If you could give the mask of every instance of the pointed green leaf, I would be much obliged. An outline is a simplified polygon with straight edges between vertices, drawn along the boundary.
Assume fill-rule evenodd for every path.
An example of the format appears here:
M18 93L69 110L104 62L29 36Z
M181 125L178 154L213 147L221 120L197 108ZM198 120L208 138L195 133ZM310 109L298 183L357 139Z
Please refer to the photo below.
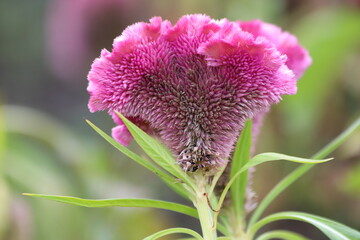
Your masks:
M185 228L168 228L170 229L163 230L156 233L152 235L145 238L143 239L146 240L154 240L167 235L174 234L187 234L192 236L197 240L203 240L203 238L196 232L192 230Z
M272 161L284 160L299 163L305 163L314 164L326 162L332 160L332 158L324 159L323 160L309 159L296 157L278 153L267 152L269 153L263 153L259 154L254 157L253 157L249 163L250 167L252 164L253 166L258 165L265 162Z
M210 198L210 200L216 200L217 202L217 199L215 195L213 195L215 187L216 187L219 180L223 173L227 167L227 164L223 166L219 169L219 171L215 173L211 182L211 185L209 189L208 194Z
M126 118L119 113L117 113L118 115L127 127L130 132L135 140L151 159L159 165L170 173L183 181L190 186L194 188L194 184L190 178L179 166L175 161L171 153L161 144L158 141L151 137L138 127Z
M149 170L160 176L160 175L166 178L170 179L171 177L158 168L156 165L145 159L141 157L124 146L115 140L100 129L91 122L88 120L85 121L101 136L112 145L131 159L143 166Z
M326 235L329 239L334 240L356 240L360 239L360 232L342 224L325 218L310 214L299 212L279 212L281 213L276 213L264 218L257 223L252 226L249 230L249 235L253 236L260 228L269 223L280 220L296 220L306 222L316 227Z
M241 174L242 173L247 170L251 167L253 167L263 163L271 161L286 160L294 162L301 162L301 163L305 162L314 164L316 163L325 162L331 160L331 158L323 160L306 159L302 158L295 157L289 156L283 154L271 153L264 153L258 155L254 157L246 164L236 173L231 178L224 189L220 197L218 204L218 209L221 207L227 193L230 188L235 181Z
M191 216L196 218L198 217L197 212L195 209L188 206L171 202L149 199L102 199L96 200L79 198L66 196L48 195L38 194L24 193L23 195L27 196L43 198L50 200L79 206L95 208L98 207L144 207L157 208L176 212Z
M235 148L234 154L233 158L231 162L231 168L230 177L232 177L243 167L248 163L250 157L250 153L252 141L252 121L247 121L243 130L242 131ZM245 198L245 193L247 184L247 180L248 176L247 171L244 171L234 182L230 190L234 208L236 216L240 217L242 215Z
M187 199L188 199L189 192L175 179L160 169L158 166L151 162L145 159L133 152L129 149L118 142L104 132L95 125L88 120L85 121L101 136L108 142L131 159L143 166L157 175L172 189L180 195Z
M278 183L266 196L261 202L254 212L249 221L248 227L251 227L260 217L265 210L275 198L294 182L298 179L308 171L315 165L312 164L303 164L297 168ZM344 131L332 141L324 147L317 153L311 158L315 159L319 159L324 158L336 149L351 135L356 131L360 130L360 117Z

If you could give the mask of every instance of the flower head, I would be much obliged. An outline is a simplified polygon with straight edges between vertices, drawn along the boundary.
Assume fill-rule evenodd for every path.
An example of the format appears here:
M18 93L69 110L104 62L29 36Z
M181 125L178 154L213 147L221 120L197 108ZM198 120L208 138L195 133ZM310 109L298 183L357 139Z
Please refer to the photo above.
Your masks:
M172 152L181 166L186 170L194 171L200 168L206 170L218 167L226 162L241 131L246 120L263 111L271 105L280 101L282 94L296 94L296 67L291 68L285 51L280 48L284 44L277 43L265 36L242 29L241 22L231 22L225 19L218 21L203 15L188 15L183 17L174 25L157 17L152 18L149 23L137 23L126 28L124 32L114 40L112 53L104 49L94 62L88 76L89 82L88 90L90 94L89 107L91 111L108 110L118 126L113 129L113 137L126 146L131 140L130 133L115 113L117 110L148 133L160 139Z

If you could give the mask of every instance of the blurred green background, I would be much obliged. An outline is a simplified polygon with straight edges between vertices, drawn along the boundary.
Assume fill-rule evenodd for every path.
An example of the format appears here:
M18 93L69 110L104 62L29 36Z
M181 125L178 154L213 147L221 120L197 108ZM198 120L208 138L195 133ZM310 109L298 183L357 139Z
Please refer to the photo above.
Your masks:
M258 143L257 151L275 151L305 157L310 156L337 135L360 114L360 0L221 0L33 0L29 1L13 0L1 0L0 8L0 240L44 240L83 239L92 240L139 239L163 228L179 226L197 229L199 224L193 219L159 210L143 209L122 209L116 208L88 209L22 196L24 192L55 194L91 198L145 197L182 202L181 197L176 196L154 176L127 159L98 136L82 119L87 118L109 133L114 124L106 113L89 114L87 107L86 75L94 58L98 56L102 48L111 49L112 40L128 25L138 21L146 21L151 17L157 15L174 22L182 15L192 13L205 13L214 18L224 18L246 20L258 18L278 25L296 35L301 43L310 51L313 63L298 84L298 95L285 97L282 103L274 107L266 119ZM357 133L332 155L337 160L316 167L277 199L267 213L283 210L295 210L318 214L338 221L360 230L360 133ZM294 168L294 164L278 163L259 166L254 176L254 188L260 199L284 176ZM272 224L271 228L286 228L301 232L312 239L326 239L310 225L289 221ZM137 146L132 143L131 148L137 151Z

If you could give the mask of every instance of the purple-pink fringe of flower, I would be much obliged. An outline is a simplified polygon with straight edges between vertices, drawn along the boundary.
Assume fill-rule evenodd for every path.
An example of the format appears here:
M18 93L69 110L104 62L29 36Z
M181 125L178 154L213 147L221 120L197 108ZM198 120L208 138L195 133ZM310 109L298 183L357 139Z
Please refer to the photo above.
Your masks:
M160 139L172 152L181 166L186 170L195 171L200 168L207 170L218 167L226 162L246 121L269 108L271 104L278 103L284 94L296 94L296 81L310 64L311 60L306 50L300 46L294 36L273 25L257 20L246 22L231 22L226 19L214 20L204 15L188 15L183 17L174 25L157 17L150 19L150 23L139 22L126 28L122 34L114 40L112 52L103 49L100 57L95 60L88 76L89 82L88 91L90 95L89 107L91 111L108 110L118 126L113 129L113 137L124 145L128 145L132 138L129 132L114 111L118 111L148 133Z

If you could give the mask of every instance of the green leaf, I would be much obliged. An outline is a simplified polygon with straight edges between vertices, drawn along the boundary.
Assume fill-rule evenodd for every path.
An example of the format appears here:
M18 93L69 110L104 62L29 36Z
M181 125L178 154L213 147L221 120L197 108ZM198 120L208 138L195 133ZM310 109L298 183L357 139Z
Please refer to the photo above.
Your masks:
M221 207L227 193L230 188L235 181L241 174L242 173L250 168L266 162L273 161L286 160L294 162L302 162L300 163L307 162L308 164L312 164L324 162L331 160L329 157L329 159L321 160L307 159L289 156L288 155L273 153L264 153L258 155L254 157L246 164L239 170L231 178L224 189L220 197L218 205L218 209Z
M129 149L118 142L104 132L95 125L88 120L85 121L101 136L108 142L121 152L123 153L131 159L154 173L160 177L167 185L168 186L180 195L187 199L188 199L189 192L182 186L182 184L172 177L163 171L153 163L145 159L133 152Z
M213 194L214 192L215 187L216 187L219 180L223 173L227 167L227 164L226 164L220 168L218 172L216 172L212 179L210 187L208 193L209 199L210 197L210 202L213 203L214 201L217 202L217 197Z
M135 140L151 159L167 171L181 180L194 189L195 189L195 185L188 175L183 171L175 161L173 157L169 151L161 144L158 141L151 137L138 127L126 118L119 113L117 113L118 115L127 127L130 132Z
M27 196L43 198L50 200L79 206L95 208L100 207L145 207L156 208L173 211L194 217L198 218L197 210L188 206L171 202L149 199L103 199L95 200L79 198L66 196L50 195L24 193L23 195Z
M299 163L303 163L314 164L326 162L332 160L332 158L325 159L321 160L312 159L308 159L296 157L278 153L267 152L269 153L263 153L259 154L252 158L250 162L249 163L250 167L252 165L257 165L266 162L271 161L284 160Z
M280 220L296 220L306 222L316 227L332 240L356 240L360 239L360 232L344 225L340 223L325 218L310 214L299 212L279 212L281 213L276 213L264 218L257 223L252 226L249 230L249 235L253 236L260 228L269 223Z
M250 157L250 153L252 141L252 121L247 121L243 130L242 131L235 148L233 159L231 162L231 166L230 179L243 167L248 163ZM234 182L230 190L234 208L236 216L239 217L243 214L243 209L245 198L245 193L247 184L247 180L248 176L247 171L243 171L240 175Z
M143 239L146 240L154 240L167 235L180 233L183 234L187 234L192 236L197 240L203 240L203 238L196 232L192 230L185 228L171 228L169 229L163 230L156 233L152 235L145 238Z
M100 129L91 122L88 120L85 121L101 136L108 142L112 145L131 159L143 166L157 175L161 176L170 180L172 178L171 177L161 170L155 165L149 161L141 157L124 146L115 140Z
M274 230L272 231L266 232L255 239L258 240L268 240L275 239L292 240L309 240L309 239L297 233L289 231L283 230Z
M294 182L313 167L315 165L309 164L304 164L297 168L283 179L269 192L256 209L250 219L248 226L251 227L260 217L265 210L275 198ZM352 134L356 131L360 129L360 117L344 131L332 141L324 147L317 153L311 158L315 159L319 159L324 158L336 149Z

